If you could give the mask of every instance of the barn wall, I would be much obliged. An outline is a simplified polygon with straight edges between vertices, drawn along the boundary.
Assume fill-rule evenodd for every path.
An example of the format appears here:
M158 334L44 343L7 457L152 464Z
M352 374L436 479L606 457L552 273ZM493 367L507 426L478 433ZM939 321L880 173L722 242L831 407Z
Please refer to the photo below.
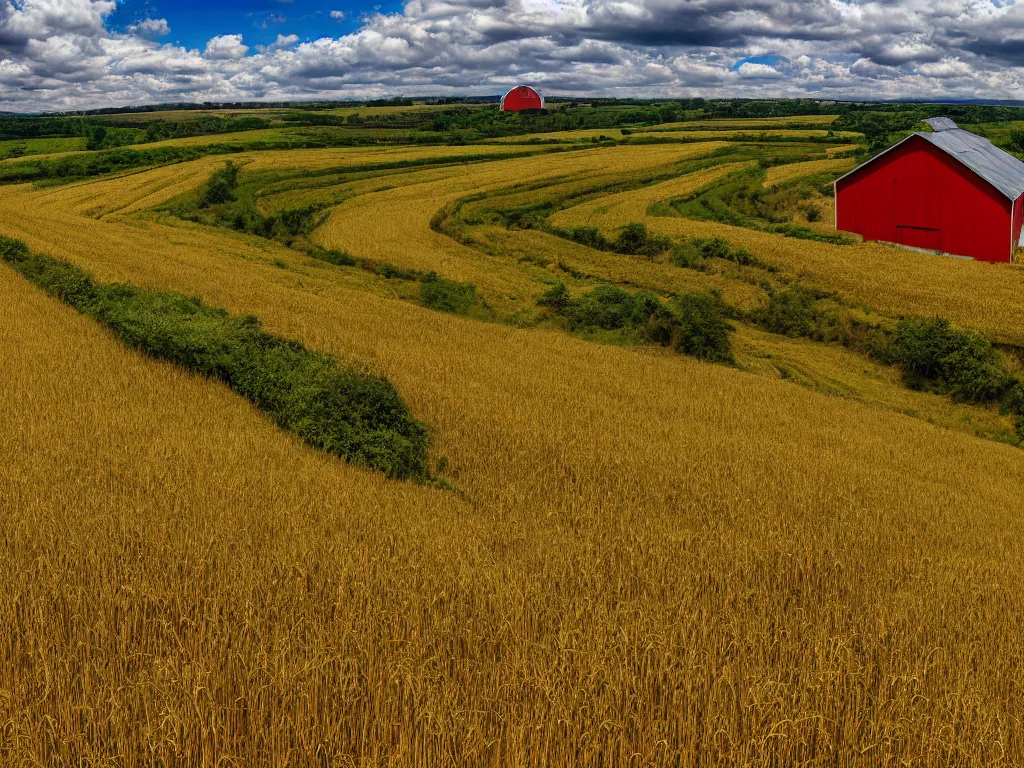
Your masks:
M1011 227L1019 231L1021 220L1011 222L1011 202L993 187L957 161L922 138L911 138L837 184L837 225L839 229L860 234L866 239L893 242L991 261L1009 261L1012 254L1009 248Z

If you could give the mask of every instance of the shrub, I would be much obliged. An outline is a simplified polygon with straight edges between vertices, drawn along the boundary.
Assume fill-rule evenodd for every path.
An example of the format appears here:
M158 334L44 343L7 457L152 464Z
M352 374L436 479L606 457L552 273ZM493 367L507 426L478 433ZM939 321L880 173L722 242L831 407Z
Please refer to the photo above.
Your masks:
M776 267L760 260L744 248L732 246L728 241L723 238L715 236L710 238L692 238L674 246L670 259L673 264L685 268L701 269L705 267L704 259L717 258L733 262L742 266L753 266L772 272L778 271Z
M707 258L716 258L729 259L732 253L732 249L730 243L723 238L715 236L711 238L697 238L692 241L695 247Z
M570 321L570 326L576 328L589 326L609 330L619 329L628 325L633 315L631 297L627 292L615 286L608 285L598 287L571 302L567 309L566 314Z
M819 296L814 292L800 286L794 286L773 294L768 306L753 313L753 319L770 332L793 337L813 337L819 321L819 316L815 305Z
M693 240L687 240L675 245L670 256L670 262L676 266L683 268L699 270L703 270L707 268L703 254L699 247L695 244Z
M619 235L615 244L615 248L618 252L628 254L636 254L647 245L648 237L648 232L646 226L641 223L632 223L623 228Z
M335 250L318 248L309 253L313 258L338 266L356 266L358 262L346 252Z
M601 285L575 299L570 299L564 285L558 284L538 300L538 304L549 307L567 319L571 330L633 331L645 340L709 361L733 362L729 338L730 327L726 319L726 306L717 294L689 294L679 297L675 303L675 312L653 295L641 291L630 293L613 285Z
M989 341L976 332L956 329L944 318L937 317L932 319L908 318L900 322L894 335L892 354L904 370L909 385L919 387L930 384L959 399L974 402L988 402L1001 398L1013 384L1013 380L1000 357Z
M568 231L568 238L583 245L599 250L612 250L613 246L596 227L576 227Z
M1012 387L1004 397L1001 410L1005 413L1012 413L1016 418L1016 431L1019 438L1024 441L1024 384L1018 381Z
M563 313L568 307L570 303L570 299L566 287L563 283L558 283L536 300L538 305L549 307L559 313Z
M301 344L265 332L253 316L235 316L182 294L141 289L128 285L96 283L88 274L69 263L44 255L32 255L23 243L0 237L0 257L32 282L110 328L123 342L156 358L172 361L191 371L220 380L270 415L279 426L293 432L312 446L358 464L379 470L391 477L427 480L427 429L411 415L397 391L387 380L341 366L331 357L305 349Z
M641 223L632 223L623 228L614 244L614 250L619 253L629 255L642 255L651 258L672 248L672 243L670 239L649 233L646 226Z
M200 206L204 208L235 200L235 193L238 183L238 174L239 168L229 161L224 168L214 172L205 186L202 196Z
M667 311L658 299L644 292L631 294L613 285L603 285L595 288L588 293L569 303L565 311L572 328L597 328L605 330L615 330L636 327L646 323L651 317L660 314L667 314Z
M729 336L731 328L725 317L725 308L720 296L714 294L694 293L680 296L675 303L678 309L678 331L672 341L673 347L678 351L710 362L734 362Z
M376 262L368 260L364 260L359 264L362 268L386 279L392 279L412 281L420 281L429 278L429 276L417 271L403 269L386 262Z
M666 306L655 297L641 291L632 294L615 286L600 286L576 299L569 299L562 285L558 285L537 301L550 306L567 318L571 329L600 329L604 331L615 331L623 329L637 329L648 323L651 318L670 318L671 313Z
M420 299L423 306L433 309L464 316L476 302L477 298L475 286L471 284L458 282L442 278L432 271L423 280L420 287Z

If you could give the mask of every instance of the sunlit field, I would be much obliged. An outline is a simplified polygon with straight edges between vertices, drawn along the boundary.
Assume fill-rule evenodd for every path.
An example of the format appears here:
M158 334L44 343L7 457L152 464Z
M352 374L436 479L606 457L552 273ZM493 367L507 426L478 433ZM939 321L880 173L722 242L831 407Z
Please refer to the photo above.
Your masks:
M985 339L1010 376L1022 367L1024 271L843 239L832 227L830 182L856 164L822 139L835 115L671 124L687 141L637 144L613 128L615 143L524 147L525 134L492 143L263 150L248 148L60 183L0 185L0 232L103 281L184 294L390 383L430 434L430 478L400 481L309 446L223 382L135 350L32 273L0 261L0 723L0 763L15 765L662 766L1010 766L1024 762L1024 455L1013 414L995 400L965 399L928 383L913 386L897 362L872 347L908 318L941 316ZM662 342L650 325L583 314L594 293L647 297L677 334ZM728 356L699 355L677 339L690 296L727 330ZM775 316L779 295L803 295L820 322L812 332L781 331ZM168 141L193 148L233 139L221 134ZM751 140L751 127L780 122L773 141Z

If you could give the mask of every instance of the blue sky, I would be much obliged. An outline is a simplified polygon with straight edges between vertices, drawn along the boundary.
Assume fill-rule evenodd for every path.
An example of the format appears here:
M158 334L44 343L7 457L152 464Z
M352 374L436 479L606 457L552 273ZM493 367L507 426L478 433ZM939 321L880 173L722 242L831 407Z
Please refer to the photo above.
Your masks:
M131 25L147 19L165 19L170 27L169 41L188 47L201 49L214 36L226 34L242 34L251 47L273 44L279 34L296 35L302 40L339 36L357 30L365 13L401 11L401 3L394 0L382 3L311 0L206 0L119 0L117 10L107 19L110 29L124 31ZM341 21L331 17L331 11L340 11L346 15Z
M534 85L549 95L600 95L626 97L811 97L825 99L1024 99L1024 0L487 0L391 0L383 5L365 0L0 0L0 111L48 111L156 103L362 99L395 96L497 95L517 84Z

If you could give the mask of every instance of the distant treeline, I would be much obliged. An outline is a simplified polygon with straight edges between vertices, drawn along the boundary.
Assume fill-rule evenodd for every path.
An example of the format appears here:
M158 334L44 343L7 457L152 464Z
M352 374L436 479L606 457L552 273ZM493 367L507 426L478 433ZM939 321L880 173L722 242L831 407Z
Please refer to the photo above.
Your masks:
M569 130L596 129L732 118L758 119L795 117L807 115L837 115L834 128L864 133L872 150L882 149L926 117L945 115L964 123L985 123L1024 120L1024 107L959 104L905 104L826 102L804 99L774 100L708 100L701 98L660 101L595 99L584 101L552 102L552 109L530 114L502 113L494 106L471 106L469 101L440 111L400 109L414 104L410 99L401 98L361 103L366 106L397 106L394 112L343 115L322 111L334 103L314 103L274 115L274 124L293 127L409 130L412 141L462 141ZM0 118L0 140L37 138L86 137L88 149L112 149L130 144L155 142L175 138L257 130L272 126L271 120L254 116L205 116L180 120L138 120L141 109L133 110L134 119L119 119L116 114L82 117L26 117L8 116Z

